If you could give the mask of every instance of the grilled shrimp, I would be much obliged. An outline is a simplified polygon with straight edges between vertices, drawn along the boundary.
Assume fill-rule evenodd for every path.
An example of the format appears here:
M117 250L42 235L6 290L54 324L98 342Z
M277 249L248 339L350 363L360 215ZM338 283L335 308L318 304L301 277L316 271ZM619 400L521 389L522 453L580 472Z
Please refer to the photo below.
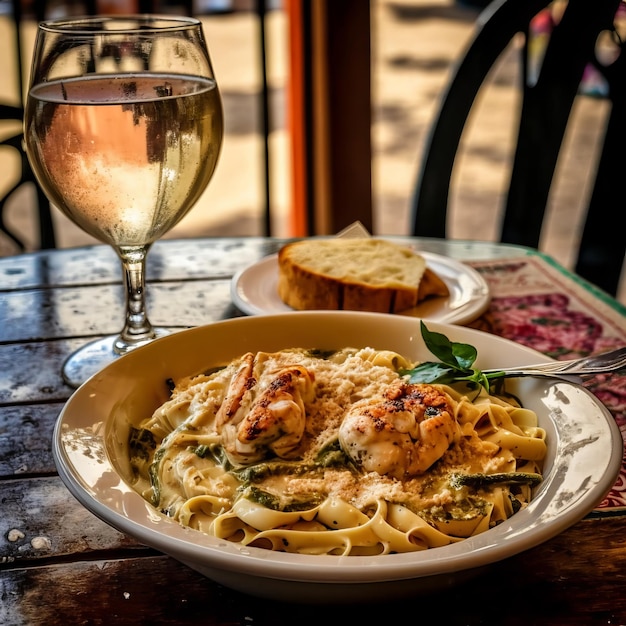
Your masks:
M254 357L253 353L247 353L242 357L242 361L231 380L225 397L221 405L216 414L216 428L219 433L223 426L230 422L239 423L243 418L242 411L246 410L242 405L245 392L256 385L256 380L253 375Z
M339 441L344 452L366 471L372 471L401 479L409 478L423 473L444 455L451 444L459 439L460 428L453 414L448 396L443 392L428 384L409 384L403 381L399 381L387 389L382 397L365 399L354 404L346 414L339 429Z
M232 462L245 465L259 461L272 453L281 458L290 458L296 455L304 433L306 416L304 403L313 397L314 375L304 367L296 365L284 368L271 377L262 377L259 382L253 374L256 358L251 353L246 355L239 369L234 375L225 398L216 416L216 429L222 436L223 447Z

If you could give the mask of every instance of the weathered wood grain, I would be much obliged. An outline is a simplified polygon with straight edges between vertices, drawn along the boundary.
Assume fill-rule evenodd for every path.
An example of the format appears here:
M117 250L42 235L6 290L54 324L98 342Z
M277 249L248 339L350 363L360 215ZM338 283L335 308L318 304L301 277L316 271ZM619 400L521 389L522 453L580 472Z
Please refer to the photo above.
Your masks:
M42 405L10 406L0 407L0 478L30 475L52 474L56 472L51 451L51 443L54 424L64 403L52 403Z
M0 327L0 343L26 342L79 337L87 338L120 332L124 322L124 299L122 282L112 285L95 285L71 287L54 290L29 290L4 294L0 302L0 318L4 322ZM198 281L181 283L167 282L148 284L146 291L148 313L153 324L177 327L196 326L239 314L230 299L230 279L213 280L203 279ZM28 324L22 323L28 315Z
M185 624L267 626L286 626L320 620L325 624L381 624L381 610L387 615L382 623L401 624L437 623L464 626L588 626L626 623L626 597L625 593L626 547L619 535L624 524L620 519L585 520L544 545L489 567L460 585L435 593L388 603L384 606L354 605L315 606L284 604L227 590L168 557L151 555L141 558L108 559L56 564L43 567L4 570L1 579L0 623L15 626L30 624ZM42 590L50 590L54 601L42 597Z
M203 278L229 278L237 272L267 255L276 252L282 241L251 237L234 239L224 238L196 240L192 239L155 242L147 258L146 278L150 282L185 280ZM37 253L0 258L0 291L32 289L37 287L109 284L121 284L122 276L120 262L113 249L107 246L89 246L77 248L55 250L53 255Z
M0 562L11 567L41 562L45 563L73 556L79 559L90 558L94 553L116 551L139 546L137 542L107 525L86 509L71 495L58 476L29 479L7 480L0 482L0 498L3 514L0 518Z

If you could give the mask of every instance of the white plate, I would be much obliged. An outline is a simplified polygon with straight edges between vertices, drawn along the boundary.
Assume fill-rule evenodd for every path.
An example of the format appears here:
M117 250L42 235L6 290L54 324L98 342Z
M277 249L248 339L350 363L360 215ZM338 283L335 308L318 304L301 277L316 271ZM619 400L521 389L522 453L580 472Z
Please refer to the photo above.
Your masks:
M415 308L402 312L402 314L443 323L465 324L475 319L486 310L490 301L489 287L483 277L474 269L456 260L430 252L420 252L426 261L428 267L438 275L446 284L450 293L449 297L439 297L428 299ZM277 253L267 257L237 273L233 278L231 285L231 297L235 305L243 312L249 315L258 315L288 312L293 310L280 299L277 289L278 281L278 266Z
M479 568L536 546L561 532L592 511L611 488L621 467L623 443L615 421L606 408L583 387L569 382L535 378L516 379L510 388L528 408L537 412L540 426L547 430L548 450L543 470L544 477L529 505L495 528L458 543L419 552L372 556L336 557L285 553L240 546L185 527L158 512L132 488L128 449L128 431L168 398L167 379L193 374L247 352L292 347L331 349L349 346L396 350L415 360L432 360L421 337L418 321L410 317L365 313L337 312L296 312L237 318L179 332L157 340L122 357L97 374L75 392L62 410L53 434L53 453L60 477L77 499L94 514L141 543L174 557L217 582L243 592L284 601L328 602L359 602L365 600L386 600L442 588L461 582ZM446 334L451 340L472 344L478 351L478 368L522 365L549 360L531 349L471 328L430 323L428 328Z

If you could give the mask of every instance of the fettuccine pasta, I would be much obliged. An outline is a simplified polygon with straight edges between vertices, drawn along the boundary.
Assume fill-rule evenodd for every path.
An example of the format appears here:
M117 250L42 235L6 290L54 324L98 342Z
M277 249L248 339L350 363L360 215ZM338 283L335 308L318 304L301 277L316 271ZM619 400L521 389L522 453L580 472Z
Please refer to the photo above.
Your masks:
M131 462L137 478L136 489L157 508L183 525L243 545L307 554L366 555L415 551L446 545L485 531L505 520L530 502L533 487L541 478L541 467L546 451L545 434L534 413L509 398L492 396L482 388L410 383L401 373L415 365L394 351L344 349L330 354L298 349L269 353L248 353L211 372L177 381L169 399L130 433Z

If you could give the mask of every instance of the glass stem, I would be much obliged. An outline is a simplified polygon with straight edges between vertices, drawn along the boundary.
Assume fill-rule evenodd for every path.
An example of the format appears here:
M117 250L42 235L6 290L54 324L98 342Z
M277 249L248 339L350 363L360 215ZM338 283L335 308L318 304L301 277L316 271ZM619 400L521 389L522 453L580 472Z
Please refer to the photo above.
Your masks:
M145 246L138 246L120 247L117 251L122 263L126 292L126 315L124 327L114 345L115 353L123 354L134 348L155 338L156 334L147 316L145 297L145 270L146 258L150 245Z

